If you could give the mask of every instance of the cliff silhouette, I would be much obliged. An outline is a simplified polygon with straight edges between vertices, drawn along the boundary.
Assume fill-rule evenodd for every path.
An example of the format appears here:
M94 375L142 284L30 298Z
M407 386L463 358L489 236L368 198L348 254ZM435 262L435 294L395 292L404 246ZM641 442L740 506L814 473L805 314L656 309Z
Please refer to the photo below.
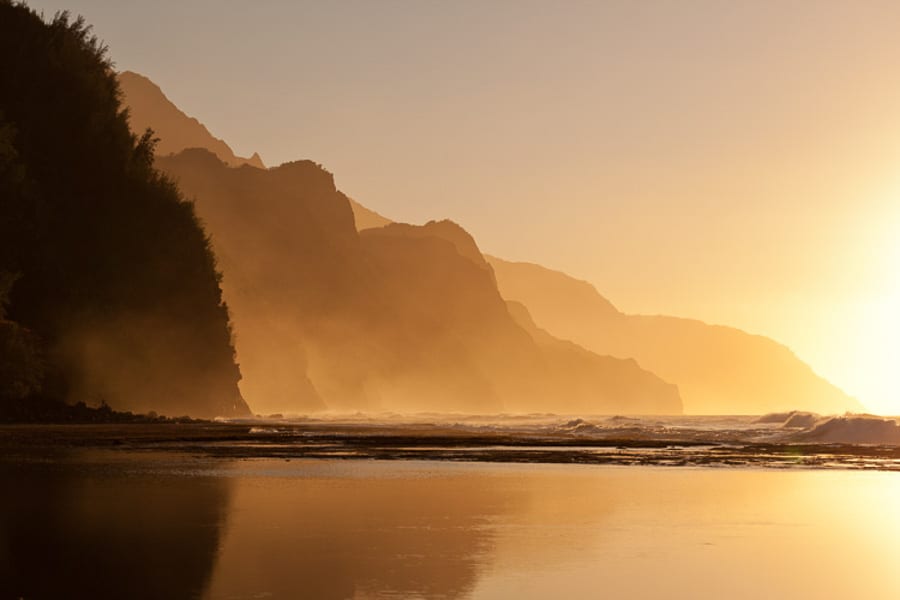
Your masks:
M370 209L369 209L353 199L349 198L351 207L354 217L357 230L361 230L381 227L392 223L393 221Z
M429 305L443 308L426 318L441 318L445 326L452 324L456 333L478 341L470 346L481 364L490 365L496 388L505 400L504 409L525 412L547 411L581 413L611 412L673 414L680 413L682 409L677 388L638 366L635 361L601 356L559 339L535 327L524 307L510 305L500 296L493 271L469 233L451 221L431 221L423 226L396 224L360 232L364 243L379 240L388 250L391 263L403 277L398 286L397 303L409 298L411 305L402 308L406 314L416 314L416 302L426 297ZM431 256L440 247L431 239L445 241L455 252L444 246L445 257ZM449 266L451 262L466 278L457 280ZM426 321L417 325L412 332L428 329Z
M232 166L240 166L244 164L260 168L266 168L257 152L249 158L236 156L230 147L222 140L214 137L203 124L196 119L188 116L174 105L154 82L139 74L125 70L117 75L123 103L130 107L130 121L132 129L139 133L149 128L153 129L160 138L155 151L161 155L172 154L186 148L199 147L208 148L222 160Z
M601 354L634 358L644 367L679 386L686 412L697 414L760 414L790 409L799 409L827 414L863 410L859 402L816 374L786 347L769 338L750 334L735 328L707 324L701 321L665 316L628 315L619 311L590 284L535 264L507 261L493 257L487 257L496 275L500 291L505 298L522 302L540 325L554 334Z
M338 192L323 170L315 184L315 163L305 162L306 178L293 181L297 198L316 188L341 206L342 217L330 224L300 216L307 208L278 201L278 214L253 232L241 231L242 219L266 220L236 206L274 201L265 198L288 197L286 184L275 193L262 171L224 170L213 159L228 162L228 153L219 156L211 135L203 142L208 154L202 159L192 151L160 160L198 202L198 209L212 232L225 273L224 288L237 320L239 357L246 376L242 387L250 398L281 398L270 410L284 410L290 398L304 398L297 408L367 408L501 411L511 407L504 399L515 397L519 410L567 410L545 400L569 393L568 410L599 412L677 412L664 381L678 385L687 411L695 413L762 413L794 407L828 413L860 409L860 404L817 375L785 347L772 340L737 330L674 317L623 315L589 284L541 267L484 258L466 231L451 222L434 222L421 226L395 223ZM265 263L277 272L283 257L320 255L291 262L299 272L291 284L269 272L270 281L255 280ZM283 302L306 287L304 280L322 293L311 310L308 302ZM252 258L266 246L283 248L263 261ZM155 103L171 105L160 89L151 83ZM334 340L364 337L367 343L342 346ZM205 161L206 169L186 169L185 163ZM434 239L449 242L463 263ZM426 331L433 346L429 351L420 339ZM445 269L466 281L441 278ZM532 375L516 378L512 373L527 368ZM504 305L489 293L498 287ZM287 333L283 323L291 323L298 333ZM394 403L381 402L388 388ZM232 218L212 205L235 211ZM331 314L317 312L322 306L339 312ZM241 326L240 314L255 326ZM434 402L398 399L428 397ZM358 240L352 239L351 224L358 230ZM380 321L364 311L380 312ZM237 239L248 248L236 250ZM318 321L313 333L305 330Z
M362 279L366 276L350 207L335 188L330 175L310 161L300 161L265 170L249 167L231 168L206 149L191 149L174 156L160 157L158 162L196 202L197 210L211 234L215 251L224 274L222 285L235 323L237 354L243 372L242 390L257 411L312 410L326 407L317 389L312 385L307 371L333 369L319 358L332 356L330 351L308 355L317 349L317 340L331 348L340 347L342 338L356 335L345 316L354 312L347 305L361 302ZM351 369L333 376L343 393L357 398L362 393Z
M543 348L515 321L497 290L494 275L471 236L455 223L437 221L422 227L396 224L343 195L336 187L332 175L311 161L297 161L267 170L233 163L230 150L210 135L188 141L177 129L197 121L181 113L156 85L140 75L123 73L120 80L143 81L142 103L128 107L132 123L149 124L176 154L160 155L156 161L196 203L197 211L210 233L224 276L222 284L235 324L237 353L244 377L240 387L257 412L309 411L318 409L487 412L532 410L596 412L675 413L682 411L677 389L628 361L603 360L596 356L566 370L559 368L559 352ZM154 123L151 116L165 112L182 115L181 119ZM620 394L625 379L636 393Z
M0 374L0 398L4 403L28 401L29 397L101 405L121 410L195 416L242 415L249 413L237 387L240 374L234 358L227 308L222 301L214 257L191 204L184 201L174 184L153 168L153 135L130 132L114 73L102 47L81 19L70 21L65 12L47 23L25 6L4 1L0 3L0 277L5 315L0 316L0 355L5 354Z
M332 175L311 161L300 161L265 170L248 167L231 168L206 149L189 149L157 161L196 202L197 210L209 230L224 273L223 290L233 312L238 356L244 375L242 390L258 411L358 410L490 412L536 410L563 412L681 412L678 390L628 361L607 361L600 370L589 359L565 370L514 320L497 289L493 273L470 235L449 220L420 226L397 224L357 232L350 200L336 188ZM629 378L635 394L617 394L620 384ZM629 374L619 378L619 367Z
M747 333L736 328L712 325L700 321L666 316L629 315L622 313L589 283L536 264L506 261L489 255L486 259L492 268L502 296L509 301L510 311L519 323L540 344L557 349L567 348L566 357L557 360L560 369L570 365L586 352L600 358L616 357L635 360L641 366L678 386L686 412L697 414L756 414L798 408L827 414L864 410L861 404L821 377L787 348L772 339ZM385 218L372 219L367 208L356 202L351 202L360 229L385 226ZM618 393L623 397L628 394L628 385L622 385Z

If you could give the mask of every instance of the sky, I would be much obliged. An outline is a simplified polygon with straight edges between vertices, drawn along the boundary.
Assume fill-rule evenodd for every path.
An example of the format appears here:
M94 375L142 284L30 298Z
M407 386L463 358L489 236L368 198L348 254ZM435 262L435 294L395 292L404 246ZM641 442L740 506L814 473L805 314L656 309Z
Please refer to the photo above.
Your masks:
M49 16L61 8L84 16L108 47L118 69L136 71L153 79L181 109L200 120L242 156L258 151L269 166L307 157L327 167L344 193L392 219L414 222L450 217L468 229L486 252L508 259L536 262L587 280L625 312L686 316L775 337L874 412L900 414L900 388L894 380L900 364L900 20L900 3L889 1L620 1L593 2L469 1L301 2L32 0L29 4Z

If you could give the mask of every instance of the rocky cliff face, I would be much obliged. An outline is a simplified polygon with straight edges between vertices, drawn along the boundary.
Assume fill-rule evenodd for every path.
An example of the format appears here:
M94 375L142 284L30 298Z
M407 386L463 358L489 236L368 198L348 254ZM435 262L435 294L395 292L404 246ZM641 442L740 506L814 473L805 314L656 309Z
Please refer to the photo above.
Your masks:
M505 302L497 289L494 273L472 237L459 225L447 220L430 222L422 226L394 224L361 232L362 240L393 238L406 239L408 244L418 240L439 239L453 247L455 255L425 258L428 254L413 244L393 257L396 263L416 257L423 261L420 272L412 265L405 263L399 271L407 275L406 290L416 290L416 286L424 286L421 292L447 327L453 327L479 342L470 346L480 352L479 363L490 366L495 388L505 400L503 409L521 412L549 411L575 413L587 413L680 414L682 410L679 389L640 367L633 359L624 360L598 355L570 342L559 339L535 326L524 306ZM451 263L465 275L465 280L447 276ZM454 300L472 302L456 308L450 303ZM470 294L479 294L473 302ZM481 321L473 315L486 317Z
M237 157L230 147L222 140L213 136L201 122L185 114L167 98L159 87L149 79L139 74L129 71L125 71L117 75L123 104L129 107L129 117L131 128L140 136L148 127L153 129L159 141L156 151L161 155L173 154L187 148L206 148L213 152L222 160L232 166L240 166L246 164L260 168L266 168L256 152L249 158Z
M318 409L489 412L529 410L607 412L681 412L678 391L631 363L591 356L563 369L559 358L567 353L538 342L514 319L497 289L493 273L471 236L452 221L431 222L424 226L395 224L344 196L335 186L332 175L310 161L300 161L265 170L234 159L231 150L171 104L153 83L138 75L125 72L119 76L129 102L132 128L152 127L160 138L158 163L195 202L224 273L222 285L234 319L238 357L244 377L241 386L257 412L309 411ZM627 380L635 393L626 393L621 382Z
M865 410L860 403L818 375L786 347L771 339L729 327L712 325L695 320L664 316L628 315L621 312L589 283L535 264L506 261L489 255L486 260L492 268L502 296L509 301L510 311L518 323L541 344L558 348L568 345L568 357L561 365L572 364L576 356L586 351L600 358L634 359L643 367L679 387L685 411L696 414L756 414L797 408L824 413ZM446 239L456 240L461 253L470 252L468 242L456 235L448 235ZM353 211L361 215L366 208L360 206ZM656 412L665 412L665 407L659 407ZM627 396L623 386L620 397ZM532 316L541 324L535 326Z
M562 412L680 412L677 390L629 362L591 356L562 368L559 350L547 350L514 320L498 291L492 271L469 234L451 221L433 222L421 227L397 223L357 233L349 199L338 191L330 174L311 162L298 162L267 170L228 167L208 151L194 149L157 161L196 202L197 210L207 226L224 272L223 288L234 317L239 360L245 377L242 389L259 412L304 411L313 409L489 412L535 410Z
M595 352L620 357L633 357L644 367L679 386L686 411L695 414L760 414L790 409L799 409L827 413L862 410L859 403L816 374L786 347L766 337L753 335L734 328L709 325L700 321L663 316L624 315L589 284L537 265L510 262L489 256L503 297L526 304L537 323L553 334L573 341Z
M538 345L544 358L544 367L549 373L546 382L565 381L572 404L569 413L588 414L596 404L614 406L634 407L625 411L631 414L653 414L670 415L683 413L683 404L678 387L665 381L655 374L642 368L634 358L616 358L589 351L575 343L555 337L535 324L526 307L522 303L507 301L510 313L519 325L529 333ZM532 404L531 411L541 411L539 404Z
M332 176L311 162L295 162L267 171L250 167L230 168L208 150L192 149L171 157L159 157L158 164L196 201L196 208L212 237L213 248L225 274L222 284L235 324L237 358L245 375L241 385L245 396L255 399L254 409L259 412L274 412L290 408L301 411L325 408L325 404L310 380L310 351L316 350L313 339L340 339L350 305L362 296L364 270L352 214L345 198L335 189ZM318 354L313 358L318 369Z

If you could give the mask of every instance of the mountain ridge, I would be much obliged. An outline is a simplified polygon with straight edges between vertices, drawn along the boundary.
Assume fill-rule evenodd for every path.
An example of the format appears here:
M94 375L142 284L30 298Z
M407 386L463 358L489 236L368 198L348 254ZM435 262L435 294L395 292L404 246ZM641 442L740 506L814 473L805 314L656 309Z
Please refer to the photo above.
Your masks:
M250 158L238 157L225 141L212 135L203 123L180 110L151 79L132 71L124 71L117 74L123 103L129 107L129 117L132 130L139 135L148 128L165 131L166 135L160 137L156 150L158 154L166 155L175 153L185 148L196 147L209 148L227 164L234 166L249 165L261 169L266 168L258 153L254 153Z
M532 262L509 261L490 255L483 256L491 266L503 297L513 304L520 303L538 329L559 339L570 340L580 347L604 356L636 359L641 366L678 385L683 399L686 412L700 414L739 412L758 414L793 409L803 409L824 413L866 410L862 404L816 373L788 347L766 336L747 332L734 327L667 315L631 315L623 313L591 283ZM709 374L710 366L722 354L733 357L732 365L717 370L731 377L731 381ZM706 360L690 359L704 352L695 345L693 351L686 348L686 340L704 338L700 347L716 348L706 354ZM765 365L755 373L734 367L747 361L748 356ZM668 356L656 349L661 345L680 348ZM362 214L367 208L355 202L353 212ZM599 328L590 335L583 333L592 327ZM779 386L777 380L795 382ZM562 314L567 317L562 323L557 316ZM759 385L762 380L770 381L767 385ZM779 377L767 373L780 372Z
M449 241L456 253L487 273L507 305L507 313L545 352L569 352L570 359L581 352L594 356L636 360L636 364L678 385L684 398L684 407L690 412L715 413L744 412L761 413L793 407L824 412L862 408L859 404L817 375L787 348L770 339L731 328L664 316L624 315L589 283L532 263L516 263L482 255L474 240L462 227L449 221L431 221L421 226L393 222L338 192L329 173L327 182L320 192L349 208L351 223L344 217L341 226L346 247L361 243L365 257L356 261L360 274L370 267L392 274L390 263L410 259L396 248L404 244L406 251L445 256L441 260L452 260L432 244L412 240L434 237ZM160 157L162 165L178 163L178 156ZM188 186L193 195L204 196L204 189ZM292 219L286 213L276 227L282 227ZM348 227L358 233L358 241L351 241ZM779 386L772 381L781 379L792 384ZM307 169L320 168L307 160ZM723 354L732 358L730 362L720 360ZM411 263L406 264L409 269L420 268ZM395 301L404 297L396 291ZM222 178L234 177L226 171ZM424 270L420 277L429 279Z
M786 409L798 409L826 413L865 410L860 403L817 374L787 347L770 338L723 325L711 325L700 320L658 315L629 315L621 312L589 283L535 264L515 262L488 256L504 297L522 302L529 307L536 322L556 335L602 354L634 357L643 366L678 384L684 398L686 411L697 414L720 414L723 397L736 413L761 414Z
M680 413L678 390L635 364L588 355L566 370L559 367L558 353L545 352L512 318L496 286L494 275L471 236L455 223L445 221L419 226L397 224L357 231L350 200L335 187L332 175L311 161L297 161L265 170L228 166L207 149L189 149L156 159L158 163L196 203L197 211L208 227L224 273L222 286L234 318L238 357L244 374L243 391L261 412L309 411L325 408L344 411L366 410L488 412L519 411Z

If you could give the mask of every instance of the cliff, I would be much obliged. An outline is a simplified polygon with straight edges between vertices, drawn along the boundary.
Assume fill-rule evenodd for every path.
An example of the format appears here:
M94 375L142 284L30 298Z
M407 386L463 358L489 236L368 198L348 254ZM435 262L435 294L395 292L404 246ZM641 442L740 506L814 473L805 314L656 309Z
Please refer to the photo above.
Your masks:
M353 212L355 221L356 229L359 230L382 227L391 223L391 220L372 210L362 205L358 202L350 198L351 208Z
M709 325L700 321L664 316L627 315L620 312L588 283L534 264L509 262L493 257L487 257L496 275L500 291L505 298L521 302L528 307L536 322L553 334L568 339L599 354L634 358L644 367L679 386L686 412L697 414L760 414L782 410L797 409L826 413L863 410L859 403L822 378L784 346L768 338L729 327Z
M24 5L0 4L0 280L5 281L6 323L2 324L5 352L13 348L27 373L3 377L17 387L0 391L0 397L27 403L29 396L99 405L105 403L115 409L210 417L243 415L249 412L237 388L240 373L235 363L227 312L222 300L214 258L191 205L184 201L175 187L153 168L152 142L132 135L119 102L118 86L102 48L81 20L70 22L64 14L47 23Z
M195 149L159 159L159 163L196 202L197 210L211 232L214 248L224 271L223 288L234 315L238 355L245 377L242 389L260 411L357 410L489 412L535 410L562 412L648 412L664 406L667 412L680 412L677 390L626 361L610 361L594 374L594 358L562 370L512 317L496 286L493 273L471 236L452 221L433 222L423 226L396 224L357 232L350 200L336 189L332 175L307 160L265 170L229 167L208 151ZM636 394L620 394L622 381L629 381ZM621 368L629 373L620 379L614 372Z
M188 116L170 101L156 84L142 75L129 71L124 71L117 75L123 105L129 106L129 117L131 128L139 135L150 127L160 140L155 151L161 155L176 153L184 149L198 147L207 148L228 164L232 166L240 166L245 164L259 168L266 168L257 152L249 158L237 157L230 147L222 140L213 136L203 124L196 119Z
M518 323L546 348L568 346L568 359L558 361L559 365L571 364L586 352L598 358L616 357L636 360L640 366L677 385L687 412L698 414L756 414L797 408L824 413L864 410L862 405L820 376L782 344L763 336L753 335L732 327L710 325L700 321L666 316L627 315L621 312L589 283L536 264L506 261L489 255L486 259L493 269L502 296L509 301L511 312ZM471 243L455 232L445 237L457 244L460 253L471 253ZM437 233L436 223L429 223L424 229ZM354 213L363 214L365 207L354 208ZM533 316L541 326L534 325Z
M393 223L345 196L336 188L332 175L311 161L298 161L267 170L236 165L226 145L210 135L187 137L180 132L196 123L172 105L151 81L124 72L119 79L146 90L129 109L132 127L150 126L161 138L159 164L195 202L196 208L209 232L224 275L222 285L235 325L237 353L244 377L240 387L259 413L321 410L359 410L496 412L500 411L681 412L677 390L628 361L605 360L594 355L561 369L560 351L538 344L512 316L498 291L492 271L471 236L455 223L439 220L420 226ZM636 393L625 393L623 381L629 381Z

